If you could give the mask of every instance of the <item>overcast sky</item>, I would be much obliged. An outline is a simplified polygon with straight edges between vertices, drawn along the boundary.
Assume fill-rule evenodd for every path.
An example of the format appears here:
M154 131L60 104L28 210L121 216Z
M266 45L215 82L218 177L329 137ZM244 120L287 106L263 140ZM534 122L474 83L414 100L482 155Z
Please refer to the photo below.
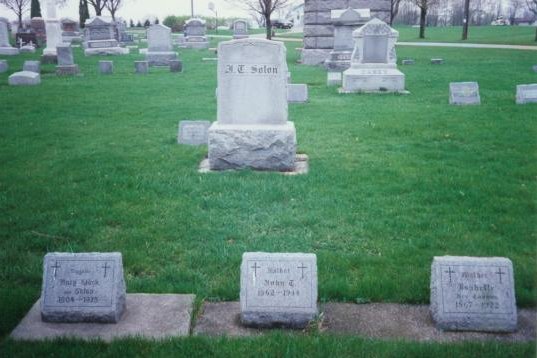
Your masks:
M161 20L168 15L190 15L190 11L191 0L123 0L124 4L118 11L118 16L128 20L132 18L135 22L147 18L148 16L157 17ZM194 12L196 15L209 16L214 16L214 13L208 10L208 4L212 1L214 4L219 17L249 17L247 12L237 5L232 5L226 0L193 0L194 4ZM74 19L78 19L78 8L79 0L67 0L67 4L62 8L58 8L58 13L59 17L70 17ZM6 17L12 20L16 19L15 14L0 4L0 17ZM40 0L43 16L46 7L45 0ZM90 5L90 15L95 15ZM103 15L108 15L107 11L103 10ZM29 17L29 12L23 17Z

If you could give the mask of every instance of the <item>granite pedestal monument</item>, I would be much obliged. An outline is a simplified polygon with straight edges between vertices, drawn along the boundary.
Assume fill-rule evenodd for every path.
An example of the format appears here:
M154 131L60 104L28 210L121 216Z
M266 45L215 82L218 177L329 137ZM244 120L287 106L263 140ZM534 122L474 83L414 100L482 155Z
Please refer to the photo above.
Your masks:
M185 24L185 39L184 46L187 48L200 49L204 49L209 47L209 43L206 36L206 24L205 20L198 18L192 18L187 20Z
M46 0L46 14L47 16L45 21L46 33L46 47L43 51L41 62L45 64L50 63L57 63L57 46L62 43L60 21L57 17L56 4L55 0Z

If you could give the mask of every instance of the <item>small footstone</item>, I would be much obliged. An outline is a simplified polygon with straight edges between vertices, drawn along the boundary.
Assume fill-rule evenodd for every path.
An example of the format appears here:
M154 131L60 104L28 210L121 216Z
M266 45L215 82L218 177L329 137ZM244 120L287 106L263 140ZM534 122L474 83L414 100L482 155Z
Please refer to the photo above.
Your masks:
M537 103L537 83L533 84L531 84L517 85L516 90L516 103L519 104L533 103Z
M135 68L135 72L138 74L147 74L149 70L149 65L148 61L136 61L134 62Z
M178 141L179 144L196 145L208 145L208 130L211 124L211 121L205 121L201 120L199 121L185 120L179 122L179 126Z
M169 63L170 72L182 72L182 62L179 60L170 60Z
M508 258L494 257L488 258L444 256L442 257L434 257L431 269L430 302L431 315L438 328L443 330L466 331L506 332L514 332L517 328L517 309L516 305L512 262Z
M479 86L477 82L452 82L449 86L450 94L449 103L453 105L477 105L481 104L480 99Z
M10 77L9 75L8 81L9 85L14 86L21 86L36 85L40 84L40 74L35 72L24 71L13 73Z
M40 62L38 61L25 61L23 65L23 71L28 71L38 73L40 73Z
M118 323L125 309L125 300L126 290L123 276L122 253L48 253L45 257L43 267L43 285L41 299L41 316L44 322L67 323L82 322Z
M41 63L44 64L57 64L57 56L55 55L42 55L41 58Z
M0 60L0 73L3 73L8 71L9 67L7 60Z
M402 61L402 65L413 65L415 64L415 60L413 59L403 59Z
M431 64L443 64L444 62L444 60L440 58L432 58L431 60Z
M340 72L328 72L327 75L327 86L337 86L341 85L342 81L342 73Z
M532 68L534 72L537 72L537 65L534 65Z
M98 67L99 65L99 70L100 74L112 74L113 72L113 61L107 61L101 60L103 61L99 61Z
M241 310L241 321L245 326L262 327L274 327L303 328L318 315L317 298L317 272L316 255L299 253L276 253L248 252L243 254L241 269L241 290L240 294Z
M287 87L288 91L287 94L288 98L288 102L293 103L304 103L308 101L308 88L307 84L288 84Z

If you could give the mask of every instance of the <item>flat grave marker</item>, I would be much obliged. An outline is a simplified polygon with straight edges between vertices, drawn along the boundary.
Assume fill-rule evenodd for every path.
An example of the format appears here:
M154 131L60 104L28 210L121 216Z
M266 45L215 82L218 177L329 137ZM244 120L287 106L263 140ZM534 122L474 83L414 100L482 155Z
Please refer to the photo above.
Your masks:
M453 105L478 105L482 102L480 100L479 87L477 82L452 82L449 86L450 92L449 103Z
M537 83L533 84L531 84L517 85L516 90L516 103L519 104L533 103L537 103Z
M208 130L211 124L210 121L201 120L197 121L189 120L179 121L178 144L197 145L208 145Z

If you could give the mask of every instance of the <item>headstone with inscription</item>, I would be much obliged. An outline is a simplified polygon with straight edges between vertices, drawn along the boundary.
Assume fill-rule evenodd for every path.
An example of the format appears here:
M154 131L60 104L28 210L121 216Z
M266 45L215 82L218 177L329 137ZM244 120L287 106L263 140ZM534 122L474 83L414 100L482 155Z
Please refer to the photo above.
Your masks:
M187 120L179 122L178 144L197 145L207 145L208 141L208 130L211 124L211 121L205 121L201 120L197 121Z
M430 303L431 314L438 328L445 330L468 331L512 332L517 329L517 311L514 287L514 278L512 262L508 258L494 257L489 258L471 257L442 256L444 257L434 257L431 270Z
M218 43L217 100L217 121L212 124L209 130L208 157L210 169L217 170L248 168L263 170L290 171L295 169L296 145L296 132L294 123L288 121L286 49L283 43L261 39L249 38Z
M276 253L248 252L243 254L241 268L241 289L240 293L241 321L244 325L258 327L278 327L303 328L318 315L317 298L317 270L316 255L300 253Z
M85 22L85 33L84 52L86 56L95 55L120 55L129 53L129 49L120 47L117 39L116 38L116 30L115 23L109 18L101 16L96 16Z
M352 33L355 40L355 47L352 54L351 67L343 72L342 88L341 92L345 93L356 92L405 92L405 75L397 69L397 60L395 46L399 33L381 20L374 18Z
M74 59L71 45L67 43L63 43L57 46L58 67L56 65L56 71L57 75L75 75L79 73L79 69L78 65L74 63Z
M529 84L517 85L516 90L516 103L519 104L533 103L537 103L537 83L533 84Z
M49 253L44 257L43 276L43 284L41 298L41 316L43 321L63 323L84 322L117 323L125 309L126 295L126 289L123 274L122 257L121 253Z
M171 29L165 25L159 24L154 24L147 31L148 49L145 55L146 60L148 61L150 66L169 66L169 60L177 60L177 53L173 51L173 48L171 42Z
M62 41L66 43L78 42L82 42L82 37L80 31L79 23L76 21L69 18L63 18L60 20L62 32Z
M238 19L233 22L233 27L232 25L233 31L233 39L240 39L249 37L248 32L248 23L247 21L242 19Z
M16 48L11 46L9 39L8 20L5 18L0 18L0 55L15 55L19 54L19 50Z
M198 18L191 18L185 22L185 40L184 44L186 48L204 49L209 47L209 43L206 36L206 24L205 20Z
M343 10L332 10L330 14L330 18L334 28L334 46L327 59L324 64L326 69L330 72L340 72L349 68L351 63L351 57L354 47L353 31L359 28L371 19L370 10L368 9L356 9L348 8Z
M455 105L478 105L481 103L480 100L479 87L477 82L456 82L454 83L450 83L449 87L450 91L449 103Z
M14 73L8 77L8 82L10 86L26 86L37 85L41 83L40 78L40 73L29 71L22 71Z

